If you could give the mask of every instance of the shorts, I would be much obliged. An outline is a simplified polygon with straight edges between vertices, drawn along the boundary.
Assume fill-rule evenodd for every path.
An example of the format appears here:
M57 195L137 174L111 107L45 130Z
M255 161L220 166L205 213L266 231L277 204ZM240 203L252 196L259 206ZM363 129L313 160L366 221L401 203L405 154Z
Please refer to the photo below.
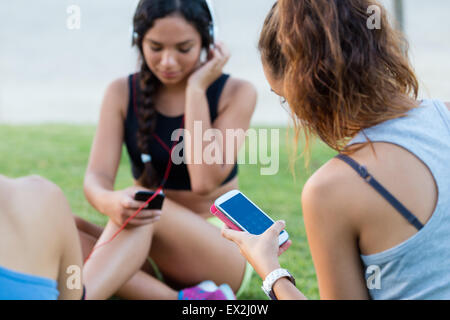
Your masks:
M252 275L254 270L252 266L247 262L246 261L246 265L242 282L240 287L236 295L237 298L243 294L248 287L250 283ZM154 262L149 256L148 261L152 266L153 270L155 273L157 279L163 282L164 282L164 280L163 276L155 262ZM221 229L225 224L218 218L214 216L212 217L205 220L214 226L217 227Z

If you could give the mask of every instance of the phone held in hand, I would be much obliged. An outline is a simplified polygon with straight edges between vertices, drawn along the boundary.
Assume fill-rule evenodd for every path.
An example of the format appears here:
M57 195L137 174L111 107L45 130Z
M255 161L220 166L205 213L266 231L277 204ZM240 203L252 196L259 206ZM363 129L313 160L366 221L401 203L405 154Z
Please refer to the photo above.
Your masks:
M147 206L144 210L161 210L165 197L164 193L160 192ZM140 201L145 202L155 194L154 192L148 191L139 191L135 193L135 197L133 198L137 201Z
M226 224L229 228L241 231L245 231L251 234L258 235L263 233L274 224L274 221L241 192L237 190L232 190L217 199L211 209L211 213L216 216ZM284 229L279 236L279 246L283 245L289 238L288 234Z

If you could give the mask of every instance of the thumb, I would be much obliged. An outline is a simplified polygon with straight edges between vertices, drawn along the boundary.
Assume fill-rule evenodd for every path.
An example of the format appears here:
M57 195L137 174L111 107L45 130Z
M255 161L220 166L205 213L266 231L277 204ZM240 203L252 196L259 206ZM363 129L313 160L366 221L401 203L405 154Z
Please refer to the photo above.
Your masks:
M221 232L222 236L227 239L232 241L239 245L240 243L241 245L244 236L244 232L240 231L233 230L228 228L224 227Z
M272 236L274 237L279 235L284 229L286 227L286 223L284 220L280 220L280 221L275 222L266 232Z
M121 200L120 202L122 206L126 207L130 207L132 203L133 199L132 197L128 195L124 195Z
M140 203L133 199L135 198L128 195L127 195L122 198L121 203L122 206L128 209L138 208L142 205Z

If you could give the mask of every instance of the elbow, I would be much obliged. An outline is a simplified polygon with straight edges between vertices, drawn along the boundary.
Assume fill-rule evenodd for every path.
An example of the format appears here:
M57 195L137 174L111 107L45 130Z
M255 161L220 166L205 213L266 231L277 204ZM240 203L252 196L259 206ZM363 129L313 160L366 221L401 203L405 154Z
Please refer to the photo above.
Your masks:
M209 195L211 193L216 189L219 185L213 182L200 181L196 182L194 181L192 182L191 183L191 188L192 192L198 195L203 196Z
M88 198L89 194L89 189L90 191L88 180L88 176L86 175L83 181L83 191L86 198Z
M92 175L92 173L87 172L84 178L83 183L83 190L85 198L91 205L95 207L94 195L95 185L95 176Z

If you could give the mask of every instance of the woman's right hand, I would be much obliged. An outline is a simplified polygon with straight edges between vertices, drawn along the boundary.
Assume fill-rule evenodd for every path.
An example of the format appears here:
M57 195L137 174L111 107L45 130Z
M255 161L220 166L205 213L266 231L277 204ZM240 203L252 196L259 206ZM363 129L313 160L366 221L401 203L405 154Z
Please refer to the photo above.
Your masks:
M103 213L109 217L117 226L121 227L126 221L130 217L135 214L138 209L146 203L144 202L134 200L135 193L138 191L152 191L141 187L133 186L126 189L110 192L106 197L107 204L103 208ZM147 210L143 209L138 215L128 222L127 227L136 227L154 223L160 220L161 214L161 210Z

